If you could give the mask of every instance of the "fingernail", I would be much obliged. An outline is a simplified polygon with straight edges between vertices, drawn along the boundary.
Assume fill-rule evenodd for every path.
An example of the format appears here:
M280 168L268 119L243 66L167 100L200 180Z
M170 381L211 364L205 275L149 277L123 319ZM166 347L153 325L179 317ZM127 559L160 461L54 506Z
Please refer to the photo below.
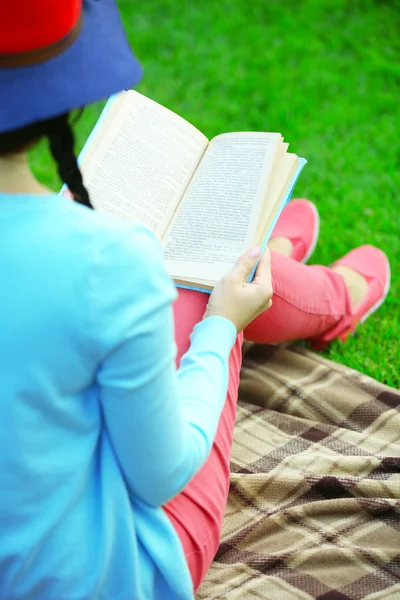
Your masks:
M253 259L257 259L260 255L261 250L260 247L256 246L251 249L249 253L250 255Z

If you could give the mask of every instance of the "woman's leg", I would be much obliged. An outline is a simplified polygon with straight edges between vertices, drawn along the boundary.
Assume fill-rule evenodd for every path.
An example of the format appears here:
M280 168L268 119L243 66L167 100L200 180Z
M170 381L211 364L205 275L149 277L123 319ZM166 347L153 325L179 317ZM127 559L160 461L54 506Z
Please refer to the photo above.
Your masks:
M238 336L229 360L229 381L227 397L220 420L215 441L207 462L181 493L163 508L179 535L188 563L195 590L199 587L218 549L220 534L229 488L229 470L241 359L241 348L242 336ZM272 264L274 292L272 308L255 320L246 330L247 337L266 343L315 335L334 325L350 310L348 294L342 277L323 267L307 267L273 252ZM203 316L209 295L187 290L180 290L178 299L174 306L176 343L178 348L178 361L189 346L189 336L194 326Z
M223 518L229 490L230 468L230 457L235 419L241 360L242 335L238 335L229 359L229 380L226 401L221 415L215 440L209 458L201 469L180 494L164 506L164 510L172 523L181 541L192 577L194 589L197 590L209 568L218 548ZM209 295L187 290L180 290L178 299L174 305L176 341L178 350L178 361L188 348L190 334L195 324L202 319L208 301Z
M274 293L272 307L256 319L245 329L244 336L248 340L263 343L275 343L289 340L304 339L316 336L351 318L352 306L347 286L343 277L332 269L322 266L306 266L275 252L271 251L272 280ZM209 295L182 289L175 307L176 337L179 358L189 348L189 337L194 325L202 319Z
M345 327L351 318L352 308L349 292L344 279L340 274L329 268L321 266L306 266L276 252L271 251L272 280L274 293L271 308L256 319L245 329L244 336L247 340L263 343L275 343L290 340L305 339L317 336L341 324Z

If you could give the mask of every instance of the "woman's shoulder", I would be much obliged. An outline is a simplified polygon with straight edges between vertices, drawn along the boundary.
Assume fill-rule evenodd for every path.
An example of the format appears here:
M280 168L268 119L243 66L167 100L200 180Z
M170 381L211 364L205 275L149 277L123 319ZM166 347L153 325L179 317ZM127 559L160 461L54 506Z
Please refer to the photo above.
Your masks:
M67 214L70 219L80 224L79 229L85 228L92 231L99 236L104 235L128 235L134 232L146 232L156 243L156 238L151 232L149 228L142 224L132 222L122 218L115 214L96 210L81 205L68 199L60 197L59 200L59 207L67 218Z
M86 208L75 203L71 208L75 214L73 228L74 237L80 233L75 239L81 238L87 249L86 254L101 278L106 281L107 277L125 279L126 284L131 285L136 284L142 291L147 290L153 294L165 293L170 297L175 296L175 289L170 278L166 273L161 245L151 230L145 225L128 221L114 215Z
M146 226L129 222L115 216L74 205L67 208L69 222L67 227L71 232L71 243L76 243L75 256L79 255L84 263L86 282L85 286L88 302L92 309L92 316L101 326L102 335L108 348L118 341L131 326L152 318L152 314L161 307L171 303L176 297L175 287L165 269L161 246L155 236ZM98 331L100 327L94 327L93 331Z
M154 262L159 263L162 259L162 253L160 243L150 229L143 224L130 222L116 215L93 210L66 199L60 199L60 208L61 212L59 225L63 228L62 235L73 240L74 246L79 245L86 247L86 256L90 259L96 254L101 256L105 259L111 253L114 257L119 256L121 261L124 257L136 258L147 264Z

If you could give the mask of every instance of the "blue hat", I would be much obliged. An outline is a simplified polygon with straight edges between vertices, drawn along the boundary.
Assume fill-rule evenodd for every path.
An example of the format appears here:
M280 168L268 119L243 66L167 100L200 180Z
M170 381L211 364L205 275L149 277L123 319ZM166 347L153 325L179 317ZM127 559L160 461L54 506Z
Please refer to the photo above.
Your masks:
M105 98L122 90L131 88L141 80L142 68L131 50L122 25L115 0L18 0L8 0L6 8L0 8L0 31L6 27L7 34L0 43L0 134L23 127L32 123L50 118ZM23 28L27 26L27 13L32 12L32 3L38 16L38 27L33 23L28 23L34 35L30 37L28 48L18 47L16 53L12 40L24 39ZM76 16L73 22L69 21L69 29L65 29L68 20L57 19L59 11L71 16L74 8ZM43 15L39 13L46 5L46 14L43 32ZM21 5L26 6L24 18L20 19ZM38 47L38 39L46 41L44 47ZM58 32L49 37L58 26ZM13 27L19 31L13 32ZM62 28L63 35L59 37Z

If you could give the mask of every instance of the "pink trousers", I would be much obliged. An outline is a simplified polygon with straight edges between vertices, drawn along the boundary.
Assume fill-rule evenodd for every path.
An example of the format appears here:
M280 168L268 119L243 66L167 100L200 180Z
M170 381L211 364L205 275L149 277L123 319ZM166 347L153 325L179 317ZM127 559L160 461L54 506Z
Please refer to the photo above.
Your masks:
M194 588L197 591L218 549L221 528L229 490L230 466L230 456L235 418L241 360L242 333L237 338L229 359L229 382L227 395L213 447L207 462L181 493L166 505L164 509L180 538L191 574ZM342 276L327 268L319 266L305 266L272 251L272 277L274 293L272 307L248 326L244 333L245 339L263 343L272 343L316 336L334 327L351 315L350 299ZM181 290L174 306L175 332L179 360L189 347L189 337L195 324L202 319L209 295L187 290Z

